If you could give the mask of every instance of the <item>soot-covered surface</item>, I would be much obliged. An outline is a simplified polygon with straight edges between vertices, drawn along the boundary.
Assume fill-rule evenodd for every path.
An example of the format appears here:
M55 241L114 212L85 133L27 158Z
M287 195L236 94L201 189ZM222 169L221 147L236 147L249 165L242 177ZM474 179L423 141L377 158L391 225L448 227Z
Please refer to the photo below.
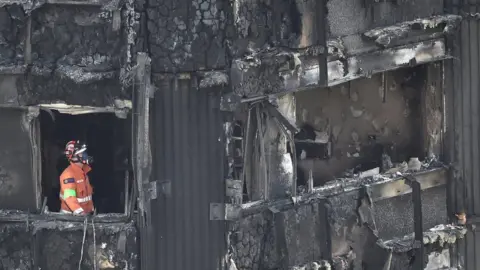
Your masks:
M23 62L24 41L26 16L20 6L7 6L3 7L0 7L0 66L7 66L24 63Z
M113 29L112 12L104 11L97 7L79 7L52 5L45 5L32 14L32 59L34 63L51 69L56 68L56 72L76 80L74 74L69 74L68 70L63 70L61 66L71 66L82 68L85 72L89 71L96 72L106 72L120 69L123 60L126 56L126 45L123 28Z
M26 270L31 269L33 254L31 247L32 239L24 223L22 224L4 224L0 225L0 269L13 269Z
M40 221L31 223L16 223L4 224L0 226L0 269L14 269L25 270L37 267L44 269L78 269L83 236L83 222L69 223L71 222ZM137 242L137 232L133 223L95 224L95 249L93 238L93 229L89 220L81 269L94 269L94 258L96 258L97 269L139 269Z
M413 229L413 210L412 195L408 194L389 199L375 202L374 207L375 218L380 237L384 240L392 239L394 237L400 237L410 233ZM442 224L447 222L448 218L446 210L447 198L445 187L437 187L422 191L422 203L423 225L424 230L431 228L438 224Z

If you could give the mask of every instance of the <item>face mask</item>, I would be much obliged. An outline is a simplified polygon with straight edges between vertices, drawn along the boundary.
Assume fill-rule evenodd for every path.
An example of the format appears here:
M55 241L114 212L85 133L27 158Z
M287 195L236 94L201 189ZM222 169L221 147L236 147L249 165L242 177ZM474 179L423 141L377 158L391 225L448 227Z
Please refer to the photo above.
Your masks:
M89 164L93 163L93 157L87 155L89 154L85 151L84 151L81 156L81 160L83 164Z

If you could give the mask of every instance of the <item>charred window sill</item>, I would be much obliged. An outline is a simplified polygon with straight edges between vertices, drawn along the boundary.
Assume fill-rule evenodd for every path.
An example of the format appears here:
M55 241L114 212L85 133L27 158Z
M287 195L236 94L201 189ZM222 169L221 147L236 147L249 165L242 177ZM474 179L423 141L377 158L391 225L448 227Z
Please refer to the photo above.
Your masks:
M26 13L29 13L45 4L60 5L73 5L94 6L98 6L102 7L106 10L116 10L120 9L120 5L121 1L103 0L47 0L41 3L37 3L32 1L20 0L5 0L0 3L0 7L12 5L21 5L24 9Z
M39 221L46 222L62 221L69 222L84 222L85 217L79 216L67 215L58 213L36 214L31 214L21 211L0 210L0 222L41 222ZM109 213L111 214L99 214L88 218L95 220L93 221L96 223L122 223L131 222L135 217L129 217L124 214Z
M398 176L391 178L380 175L378 177L361 179L355 178L340 179L321 187L314 188L312 193L303 194L292 198L273 201L259 201L238 205L232 205L226 209L226 220L234 220L266 211L277 212L284 211L297 206L310 204L317 201L343 193L359 190L363 187L369 187L371 194L370 196L373 201L377 201L412 193L411 187L405 183L406 179L402 176ZM423 171L410 174L415 177L420 184L422 190L445 185L447 182L447 169L442 167L423 170Z

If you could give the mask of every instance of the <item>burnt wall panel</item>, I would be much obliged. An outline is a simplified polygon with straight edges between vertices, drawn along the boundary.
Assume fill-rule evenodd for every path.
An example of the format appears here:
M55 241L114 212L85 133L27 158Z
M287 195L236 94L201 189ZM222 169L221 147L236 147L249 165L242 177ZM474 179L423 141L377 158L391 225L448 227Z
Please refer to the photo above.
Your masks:
M38 181L33 165L33 154L32 135L35 131L31 121L35 120L35 116L29 115L29 110L13 108L0 108L0 123L2 123L2 128L0 134L0 209L10 209L32 211L36 211L36 188L35 181Z
M277 238L272 214L259 213L235 222L230 229L229 237L230 245L233 247L232 258L235 263L235 267L240 270L278 269L281 264L280 258L277 252Z
M320 35L326 30L323 23L324 9L325 1L303 0L274 1L262 0L234 0L234 20L238 39L234 44L234 53L243 53L247 47L255 49L260 48L264 48L266 44L292 48L303 48L318 44L318 42L322 42Z
M17 105L19 105L19 100L18 91L20 87L19 87L22 81L22 77L20 76L4 75L0 75L0 104Z
M131 99L131 93L122 90L122 86L116 76L109 79L105 79L79 84L69 78L61 78L54 76L32 76L23 79L22 83L18 90L19 98L19 102L23 105L31 105L61 101L68 104L96 106L100 107L107 106L113 106L115 99Z
M158 181L161 191L158 198L151 203L152 226L155 231L156 250L154 260L152 257L148 269L166 269L173 270L196 269L221 269L226 249L225 233L226 225L224 221L210 221L210 203L224 203L225 185L224 169L226 165L225 152L225 132L223 126L222 112L219 110L221 89L206 89L200 90L193 87L193 80L155 79L154 83L157 89L152 110L152 135L154 164L153 179Z
M385 240L391 239L395 237L402 237L413 232L414 222L412 194L404 195L383 200L374 203L374 209L376 223L379 233L379 237ZM425 231L439 224L443 224L447 222L446 203L446 191L445 187L437 187L422 191L422 201L423 227Z
M97 224L93 227L90 219L87 225L87 231L84 243L83 240L84 227L82 221L75 224L49 222L43 223L35 229L38 248L38 261L35 263L42 269L77 269L80 262L82 245L84 249L80 269L94 269L94 265L96 260L96 269L140 269L138 263L138 255L137 230L133 224ZM94 227L95 229L95 239L94 236Z
M31 242L32 238L26 227L25 223L20 224L0 224L0 269L9 269L28 270L32 269L33 255Z
M329 37L336 37L356 34L364 32L369 29L377 27L382 27L418 18L423 18L444 13L443 5L443 1L432 0L412 1L404 1L398 0L386 1L364 0L331 0L327 2L328 14L327 18L329 31Z
M152 72L181 72L225 68L227 64L227 33L231 18L231 4L225 0L181 0L177 1L161 0L149 0L146 5L147 37L147 45L152 61Z
M256 214L234 222L230 228L229 237L232 253L232 258L235 263L235 267L240 270L257 270L282 269L299 265L303 265L312 261L320 261L330 258L329 249L325 240L328 234L327 227L325 206L323 202L319 202L301 206L277 213L265 212Z
M72 67L68 70L67 66L82 67L85 70L97 72L109 71L120 68L122 57L126 55L125 50L126 40L123 36L124 31L122 31L120 21L117 26L113 21L112 12L102 10L97 7L81 7L58 5L46 5L35 11L32 16L32 34L31 38L32 46L32 59L35 64L43 67L56 68L58 72L66 73L66 76L75 71Z
M24 46L25 31L26 17L21 7L16 5L10 6L0 7L0 66L6 66L18 64L22 64L24 60L23 56Z

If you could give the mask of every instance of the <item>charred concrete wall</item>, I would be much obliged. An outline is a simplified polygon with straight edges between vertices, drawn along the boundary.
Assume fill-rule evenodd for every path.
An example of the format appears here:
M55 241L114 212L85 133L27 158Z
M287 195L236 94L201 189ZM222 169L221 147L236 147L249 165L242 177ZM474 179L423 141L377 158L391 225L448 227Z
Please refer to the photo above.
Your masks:
M21 270L38 269L77 269L80 261L82 245L84 249L81 269L94 269L94 263L96 260L96 269L139 269L137 231L134 225L130 223L96 224L94 232L90 221L87 227L87 233L83 243L83 223L74 223L54 221L39 221L28 224L24 223L1 224L0 249L0 269L17 269ZM95 242L92 240L95 235Z
M351 1L343 0L331 0L327 2L328 14L327 18L329 31L329 37L338 37L352 35L364 32L369 29L393 25L401 22L438 15L444 14L444 8L443 1L428 0L422 1L393 1L355 0Z
M157 0L145 0L142 9L146 25L146 42L147 48L152 58L152 72L187 72L218 69L223 69L228 66L229 44L233 36L231 9L230 1L222 0L193 0L179 1Z
M133 32L140 30L138 25L132 25L128 12L114 11L95 6L44 5L27 14L20 4L0 7L1 18L0 29L0 70L2 77L2 104L19 105L34 105L42 103L62 102L79 105L107 106L113 104L115 99L127 99L131 96L125 91L125 77L131 63L131 50L138 49L130 43L135 43Z

